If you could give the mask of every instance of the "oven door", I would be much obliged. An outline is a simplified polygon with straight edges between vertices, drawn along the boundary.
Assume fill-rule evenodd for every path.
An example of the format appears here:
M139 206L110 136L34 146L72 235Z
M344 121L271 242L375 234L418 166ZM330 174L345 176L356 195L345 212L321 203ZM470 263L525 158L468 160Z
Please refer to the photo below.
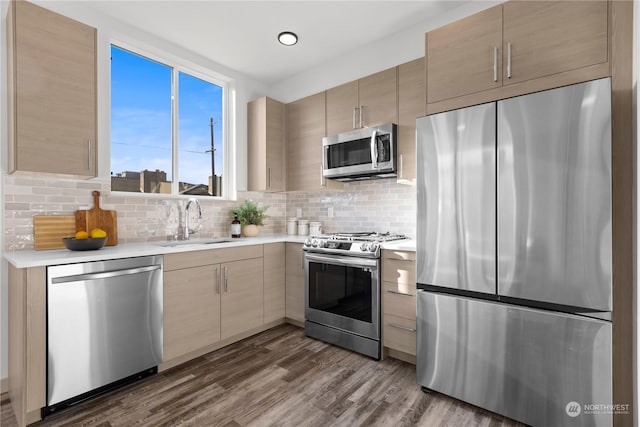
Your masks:
M380 339L380 290L379 259L373 259L345 256L309 253L305 254L305 312L306 320L328 326L376 340Z

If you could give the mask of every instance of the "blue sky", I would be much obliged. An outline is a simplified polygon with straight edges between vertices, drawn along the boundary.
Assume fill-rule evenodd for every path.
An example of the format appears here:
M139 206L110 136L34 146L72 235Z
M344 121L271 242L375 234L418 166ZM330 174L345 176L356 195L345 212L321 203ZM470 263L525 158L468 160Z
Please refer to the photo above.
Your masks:
M111 172L151 170L159 169L167 172L167 179L172 181L171 160L171 87L172 71L170 67L141 57L116 47L111 48ZM179 126L179 166L178 177L180 181L206 185L211 172L211 154L206 152L211 146L210 118L215 119L214 134L216 153L216 175L222 175L222 88L187 74L179 73Z

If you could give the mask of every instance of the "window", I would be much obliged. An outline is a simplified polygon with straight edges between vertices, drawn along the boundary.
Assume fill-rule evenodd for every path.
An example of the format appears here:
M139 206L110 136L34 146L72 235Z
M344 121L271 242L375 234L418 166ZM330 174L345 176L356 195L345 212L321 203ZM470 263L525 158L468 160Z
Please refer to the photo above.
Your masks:
M112 45L111 52L111 191L175 194L223 196L223 170L225 151L224 122L225 89L223 84L217 84L202 77L153 60Z

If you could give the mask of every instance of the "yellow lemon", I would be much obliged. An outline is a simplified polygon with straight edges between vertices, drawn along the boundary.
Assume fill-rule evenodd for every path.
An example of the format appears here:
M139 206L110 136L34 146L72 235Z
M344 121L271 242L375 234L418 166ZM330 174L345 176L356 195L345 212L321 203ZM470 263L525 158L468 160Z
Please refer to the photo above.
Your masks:
M103 238L107 236L107 233L103 230L99 228L94 228L96 229L91 230L90 235L91 238Z
M78 240L86 239L90 236L89 235L86 231L79 231L75 233L75 239Z

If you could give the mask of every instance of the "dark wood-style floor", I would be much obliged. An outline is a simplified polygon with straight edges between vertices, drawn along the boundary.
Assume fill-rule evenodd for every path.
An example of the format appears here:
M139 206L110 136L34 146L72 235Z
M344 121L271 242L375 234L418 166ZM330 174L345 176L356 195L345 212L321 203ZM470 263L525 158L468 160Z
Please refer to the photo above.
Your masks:
M358 354L305 337L302 329L289 325L283 325L96 399L58 413L34 425L41 426L197 426L449 426L521 426L516 422L436 393L424 394L415 383L415 366L393 359L378 362ZM2 395L0 424L4 427L16 426L6 392Z

